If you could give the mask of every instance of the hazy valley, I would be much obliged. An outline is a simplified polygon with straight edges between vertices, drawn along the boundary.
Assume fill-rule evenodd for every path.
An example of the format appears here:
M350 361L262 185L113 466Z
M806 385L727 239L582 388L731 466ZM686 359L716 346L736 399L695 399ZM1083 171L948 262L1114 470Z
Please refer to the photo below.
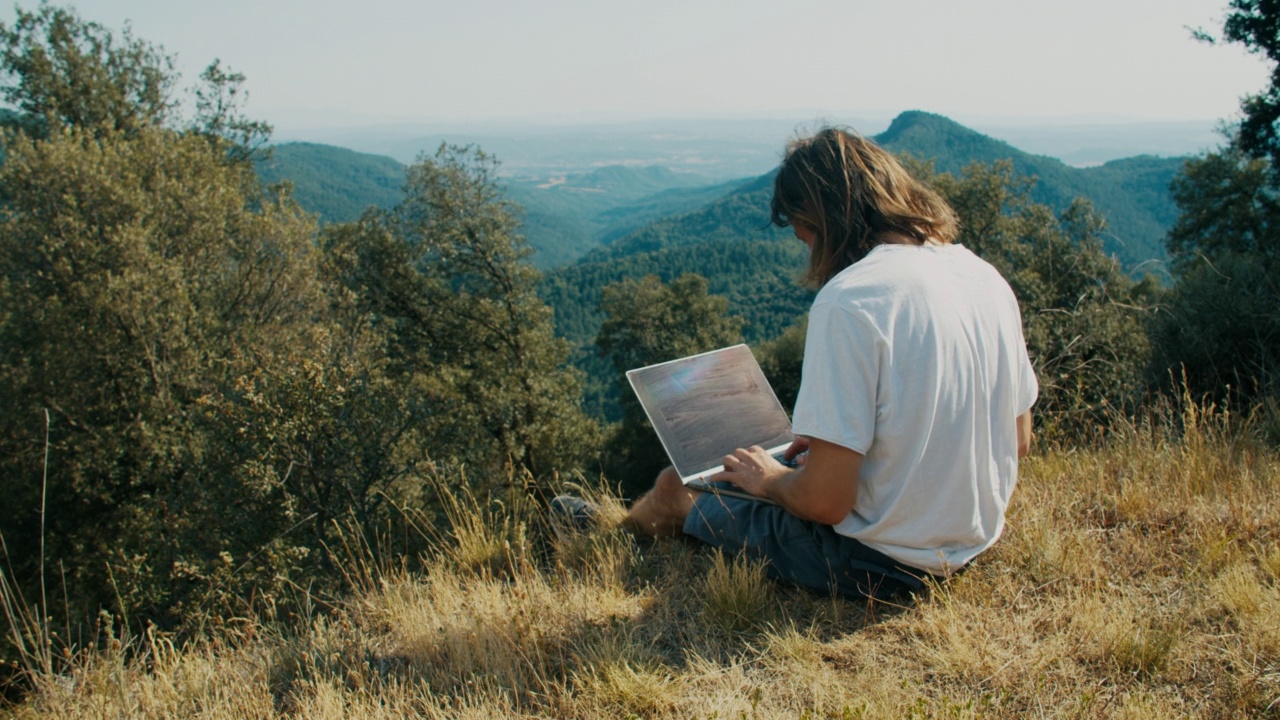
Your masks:
M299 142L280 143L260 172L267 181L290 180L301 204L327 222L350 221L369 206L388 207L399 199L404 163L444 142L477 145L499 159L509 197L524 209L524 232L537 267L548 269L568 264L596 249L636 236L652 235L651 223L671 224L672 217L700 212L732 196L758 192L755 181L771 171L796 126L778 121L739 121L719 139L684 128L644 127L582 128L575 137L566 128L507 134L483 130L414 137L407 129L380 140L368 133L336 134L356 147L385 147L385 154L373 154L331 145ZM1089 199L1108 221L1108 249L1130 269L1164 258L1163 237L1176 214L1167 186L1185 157L1213 142L1215 133L1203 123L1059 126L1038 131L1025 125L997 128L1040 149L1058 149L1066 156L1091 162L1082 168L1038 152L1031 152L936 115L913 111L900 114L875 138L892 149L933 163L938 171L956 173L970 163L1010 159L1017 174L1036 177L1035 199L1062 210L1078 195ZM716 235L752 237L766 223L765 204L756 213L733 217ZM707 237L691 237L664 244L696 244ZM1129 148L1150 151L1119 155Z

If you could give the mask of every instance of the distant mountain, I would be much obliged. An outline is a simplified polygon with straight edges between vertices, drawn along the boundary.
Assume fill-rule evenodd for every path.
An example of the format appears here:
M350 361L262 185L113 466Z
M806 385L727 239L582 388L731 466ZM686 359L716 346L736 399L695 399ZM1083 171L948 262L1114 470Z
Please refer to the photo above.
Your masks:
M589 252L576 264L551 270L544 279L544 296L555 311L558 331L574 343L591 343L602 320L598 312L599 292L606 283L652 273L668 281L684 272L696 272L709 278L712 291L728 296L731 310L743 317L748 340L772 338L806 310L809 295L794 284L804 265L805 249L786 232L769 226L769 202L772 192L773 172L742 183L714 201L692 211L657 220L616 241ZM1072 168L1052 158L1031 155L944 118L920 111L901 114L876 140L893 151L931 160L938 171L958 172L971 163L1010 159L1017 173L1038 177L1034 199L1063 210L1079 195L1090 199L1107 220L1103 246L1129 268L1138 269L1164 260L1163 234L1177 216L1167 187L1184 159L1145 157L1118 160L1093 168Z
M370 206L391 207L401 201L405 177L403 165L388 157L362 153L333 146L309 143L286 143L273 146L271 156L257 166L259 177L266 182L275 183L287 180L293 184L295 198L303 208L318 215L322 222L348 222L357 219Z
M605 164L632 167L661 166L680 172L693 172L722 181L759 174L776 162L781 138L785 138L801 127L812 123L812 118L768 119L713 119L555 124L507 123L427 124L319 130L306 132L289 139L326 143L387 155L408 164L424 152L433 153L442 143L478 145L502 160L504 173L515 176L539 176L587 173ZM845 119L858 127L884 127L888 120Z
M918 111L901 113L875 140L890 150L933 161L938 171L956 173L972 162L988 163L1009 159L1018 174L1037 177L1038 181L1032 193L1034 199L1057 209L1064 209L1077 197L1086 197L1107 220L1103 247L1130 268L1165 259L1164 235L1176 216L1176 208L1168 191L1169 184L1185 162L1185 158L1160 158L1148 156L1113 161L1100 166L1085 168L1071 167L1056 159L1023 152L1003 142L978 133L941 116Z
M1069 165L1080 167L1099 165L1113 160L1144 155L1175 157L1201 154L1221 145L1224 140L1219 119L1195 121L1131 121L1013 124L996 121L972 126L975 130L1002 140L1026 152L1058 158Z
M506 178L504 182L508 197L523 207L522 230L534 252L532 263L543 269L569 263L592 249L608 243L656 219L697 208L728 192L736 183L723 183L692 173L677 173L663 167L606 166L592 171L539 178ZM401 202L405 167L392 158L314 143L285 143L273 147L271 156L257 168L260 177L269 184L289 180L299 203L326 223L354 221L370 206L388 208Z
M479 145L503 160L504 172L515 175L545 175L549 173L584 173L602 165L661 166L727 180L765 173L777 163L783 140L822 121L851 126L870 136L887 129L893 118L877 114L870 116L797 115L771 118L674 118L648 121L550 124L523 122L416 123L289 130L282 122L278 137L333 145L386 155L408 164L424 152L434 152L442 142ZM988 118L965 125L1027 152L1058 158L1070 165L1083 167L1144 154L1170 157L1199 154L1223 141L1215 118L1198 121L1137 121L1122 119L1021 120Z
M545 177L509 179L506 183L508 197L524 208L523 231L529 244L536 249L534 263L543 269L571 262L592 249L628 233L657 218L689 210L711 201L731 189L732 185L716 184L711 179L691 173L676 173L664 167L607 166L585 173L569 173Z
M1165 258L1164 235L1178 213L1167 188L1186 158L1139 157L1113 161L1097 167L1072 168L1052 158L1027 154L1003 142L972 131L944 117L914 110L898 116L887 130L873 139L893 151L932 161L937 171L959 173L969 164L1010 160L1016 173L1037 178L1033 198L1062 211L1078 197L1086 197L1107 220L1103 246L1130 269ZM740 183L733 190L711 203L692 212L659 220L583 257L582 262L599 262L639 252L652 252L663 248L729 238L748 240L782 237L781 233L768 228L768 205L773 183L773 172Z
M505 179L509 196L524 207L523 232L534 251L533 262L543 270L557 267L602 249L610 258L638 251L717 238L759 239L767 236L768 174L753 181L720 181L690 172L675 172L662 166L603 166L590 171ZM1010 158L1018 172L1039 178L1034 198L1061 209L1078 196L1087 196L1108 220L1104 245L1129 268L1164 257L1163 235L1177 214L1166 187L1182 164L1182 158L1133 157L1089 168L1074 168L1052 158L1030 154L938 115L913 111L900 114L876 139L890 149L933 160L938 170L957 172L971 162ZM258 169L265 181L292 180L299 202L327 222L354 220L369 206L387 207L399 203L404 167L391 158L311 143L288 143L275 146L273 158Z

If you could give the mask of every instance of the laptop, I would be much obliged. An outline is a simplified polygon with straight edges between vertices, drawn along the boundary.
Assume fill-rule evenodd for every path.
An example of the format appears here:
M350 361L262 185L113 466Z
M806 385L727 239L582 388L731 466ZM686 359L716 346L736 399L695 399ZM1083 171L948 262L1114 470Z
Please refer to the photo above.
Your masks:
M759 445L781 461L783 453L793 441L790 420L747 345L741 344L717 350L628 371L626 376L678 474L686 485L694 489L769 502L724 484L708 485L706 477L723 470L723 458L736 449Z

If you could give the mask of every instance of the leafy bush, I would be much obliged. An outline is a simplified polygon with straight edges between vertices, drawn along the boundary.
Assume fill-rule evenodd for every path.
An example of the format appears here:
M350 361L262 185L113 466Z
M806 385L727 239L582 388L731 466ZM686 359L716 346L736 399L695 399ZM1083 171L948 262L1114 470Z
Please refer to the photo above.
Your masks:
M227 162L224 152L201 136L152 127L125 133L68 128L43 140L11 135L0 175L0 192L8 201L0 214L0 304L8 310L0 320L0 394L9 409L0 420L1 463L14 484L12 500L0 512L0 524L20 572L34 568L43 445L42 410L52 415L49 452L51 487L46 517L50 556L66 561L67 583L88 616L108 596L110 566L118 567L119 596L134 608L155 615L173 603L182 569L228 552L243 559L252 540L277 528L243 512L259 492L236 475L233 459L217 441L203 409L252 367L270 371L315 347L314 325L325 306L312 239L314 226L284 197L261 193L246 165Z
M16 111L3 138L5 161L0 172L0 395L0 473L10 480L0 514L7 583L26 597L45 597L45 565L61 567L69 624L91 620L99 609L190 631L245 614L301 612L299 586L329 593L349 578L343 565L348 537L380 558L415 557L422 546L405 525L444 513L430 479L465 464L474 483L491 488L571 470L599 446L596 428L576 407L577 377L562 368L567 348L555 340L509 206L497 194L492 161L479 153L449 148L410 167L401 205L321 233L283 189L263 189L250 164L263 126L239 117L236 102L241 77L211 65L195 98L196 118L179 118L168 92L176 82L164 53L126 34L124 43L70 11L43 6L0 31L0 69L14 82L2 91Z
M1280 398L1280 239L1280 203L1268 160L1250 158L1234 145L1189 162L1172 189L1182 214L1168 236L1177 282L1153 328L1153 337L1159 352L1153 367L1156 380L1169 384L1174 379L1185 383L1194 394L1240 401L1246 406Z
M1118 262L1102 251L1100 235L1105 226L1086 201L1079 200L1060 215L1029 199L1034 179L1016 177L1009 163L999 162L989 165L971 165L959 176L940 174L931 179L961 217L960 242L993 264L1008 280L1020 302L1027 345L1042 390L1034 411L1041 431L1071 437L1090 434L1107 423L1111 409L1133 407L1144 397L1144 376L1150 352L1145 323L1160 289L1151 277L1136 283L1122 271Z
M708 294L706 278L688 273L666 285L654 276L620 282L604 288L601 308L606 316L596 342L601 352L611 360L618 379L623 418L606 441L603 464L605 475L620 484L632 497L647 489L660 470L668 464L667 457L642 408L627 383L625 373L629 370L727 346L741 341L741 320L727 314L728 303L725 298Z

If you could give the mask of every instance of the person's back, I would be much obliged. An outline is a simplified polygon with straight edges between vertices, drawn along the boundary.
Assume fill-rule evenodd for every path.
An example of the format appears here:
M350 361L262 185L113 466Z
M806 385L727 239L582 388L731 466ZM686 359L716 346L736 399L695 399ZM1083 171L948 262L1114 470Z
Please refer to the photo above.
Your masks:
M929 577L947 576L997 540L1016 477L1018 457L1031 446L1031 408L1038 387L1025 350L1017 304L1007 284L990 265L954 243L959 220L941 196L915 178L886 150L855 134L830 127L791 144L776 177L770 219L809 247L808 283L821 288L810 314L801 385L793 420L794 439L786 457L803 454L807 461L794 468L784 467L761 447L739 448L724 458L724 469L707 480L728 482L773 504L689 491L670 468L659 475L652 490L629 509L627 525L649 535L687 534L709 544L767 559L769 573L797 584L849 596L882 598L923 589Z
M1028 410L1035 396L1034 377L1026 360L1016 299L996 270L963 247L950 245L881 245L827 282L816 298L810 315L804 379L795 417L795 433L833 442L864 454L855 506L845 520L834 526L835 532L858 540L903 563L941 575L964 565L998 538L1017 469L1017 417Z

